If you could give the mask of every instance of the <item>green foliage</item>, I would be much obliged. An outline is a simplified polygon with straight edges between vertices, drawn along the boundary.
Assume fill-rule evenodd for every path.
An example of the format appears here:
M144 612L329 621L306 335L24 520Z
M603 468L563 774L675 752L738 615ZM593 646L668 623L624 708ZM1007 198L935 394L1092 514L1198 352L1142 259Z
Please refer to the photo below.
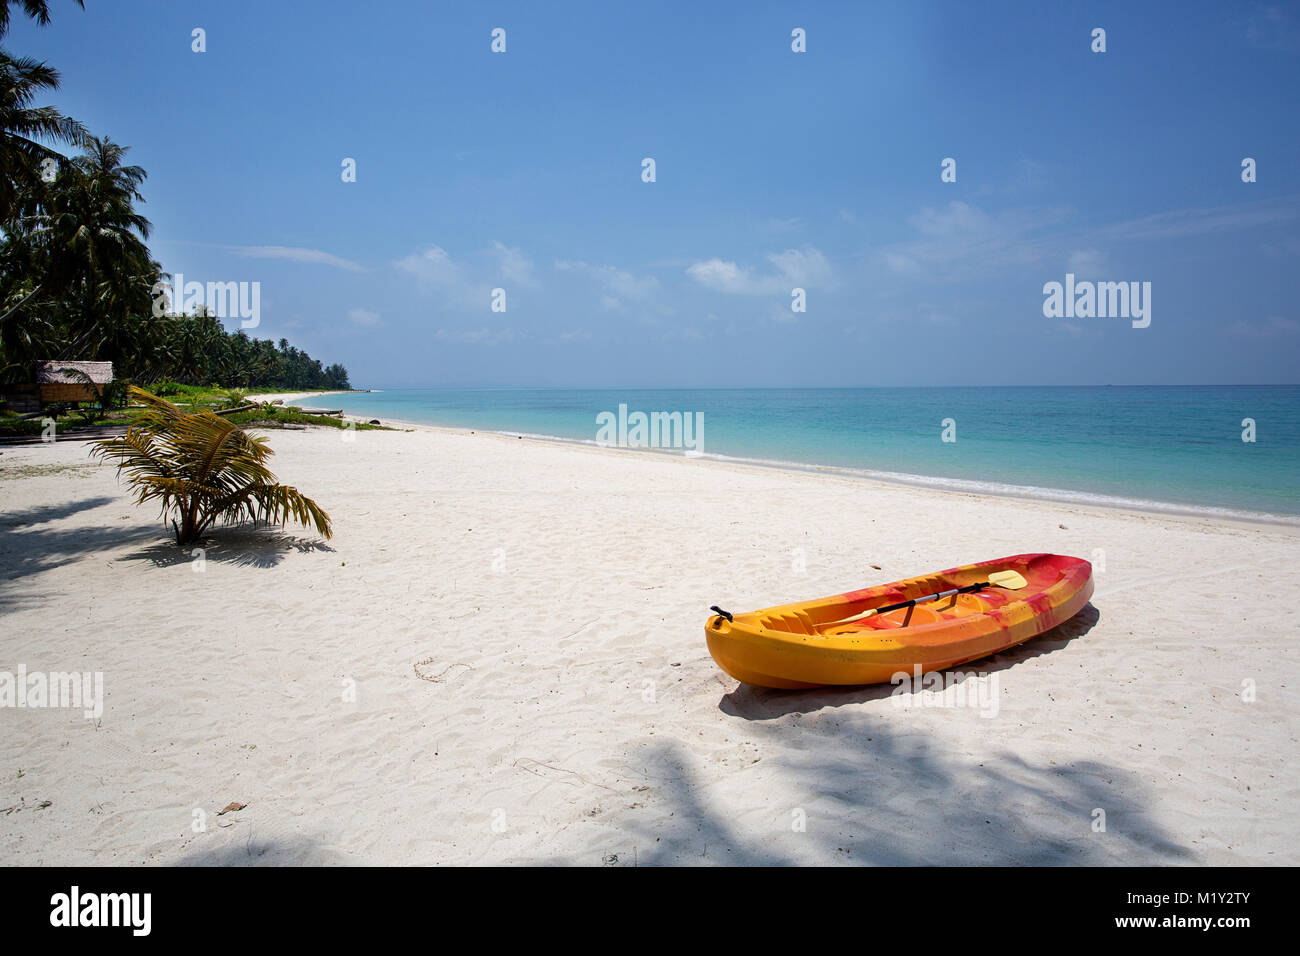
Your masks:
M0 382L27 381L33 361L54 359L109 360L119 378L162 383L165 394L179 394L172 385L199 385L219 381L239 389L349 389L347 370L339 364L327 366L287 344L249 338L243 330L227 331L218 319L202 310L190 315L154 315L154 287L166 276L146 245L152 226L139 211L146 171L125 161L128 149L105 137L91 136L79 122L35 102L59 88L59 74L45 63L0 52ZM18 0L24 13L43 25L50 18L46 0ZM0 0L0 37L7 27L10 0ZM77 146L81 153L68 158L46 144Z
M84 141L87 132L80 124L51 107L34 106L35 97L57 90L60 80L58 72L44 63L25 57L14 57L0 50L0 223L8 229L10 223L24 215L32 213L44 189L43 165L47 160L60 161L61 155L44 144L45 140L74 146Z
M35 20L38 24L43 26L49 23L50 17L48 0L0 0L0 38L7 33L10 21L10 7L17 4L25 14ZM79 6L84 9L84 0L72 0Z
M235 424L209 411L188 413L140 388L131 388L131 397L145 406L145 412L124 436L97 441L91 453L116 464L134 489L137 502L159 501L164 519L170 518L178 545L197 542L214 523L232 524L244 521L279 524L289 521L312 527L326 538L332 536L331 518L316 503L293 488L280 485L265 464L273 453L264 439L253 436Z
M165 383L170 390L177 385L195 386L219 381L241 391L267 391L346 390L351 387L346 369L340 363L326 367L282 338L277 345L271 341L250 338L243 330L228 333L217 318L200 309L193 315L166 315L151 320L152 335L158 337L149 350L157 376L145 375L142 380L151 381L164 375L171 380ZM168 394L184 394L180 390Z
M361 422L350 422L335 417L309 414L303 412L297 407L274 406L264 402L260 408L225 416L228 420L245 427L253 426L276 427L288 424L313 425L340 429L351 428L358 430L391 430L383 427Z
M125 407L129 396L130 380L122 378L115 378L114 380L100 387L101 407L106 413L109 409Z
M229 391L225 393L220 406L223 409L237 408L248 403L246 393L238 391Z
M23 437L40 435L44 427L40 418L24 418L11 414L0 414L0 436L13 437Z

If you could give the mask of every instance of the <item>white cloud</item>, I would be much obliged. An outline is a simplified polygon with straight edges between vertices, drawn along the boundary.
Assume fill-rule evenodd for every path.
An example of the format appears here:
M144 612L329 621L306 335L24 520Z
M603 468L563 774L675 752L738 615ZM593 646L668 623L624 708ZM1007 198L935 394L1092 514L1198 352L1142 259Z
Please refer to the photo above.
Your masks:
M730 294L751 295L788 294L792 288L823 284L831 278L831 267L821 252L809 246L802 250L792 249L770 254L766 258L776 271L760 276L747 267L741 267L737 263L716 258L694 263L685 270L689 276L709 288Z
M828 262L821 252L810 247L801 250L793 249L767 256L785 279L798 285L816 285L824 282L829 278L831 270Z
M652 276L639 278L630 272L613 266L592 264L584 261L557 260L554 267L559 271L571 272L588 276L600 284L608 292L608 297L616 300L631 299L644 299L653 293L658 287L658 280Z
M1097 235L1126 240L1182 238L1262 226L1296 219L1300 214L1300 197L1292 196L1217 207L1182 209L1118 223L1098 230Z
M1042 207L1011 209L993 216L968 203L957 201L935 208L925 208L909 220L919 238L882 246L875 252L878 263L891 274L952 281L974 278L999 270L1047 267L1055 271L1061 262L1079 262L1076 274L1108 267L1107 257L1098 250L1125 243L1175 240L1265 226L1300 219L1300 195L1281 198L1209 208L1180 209L1096 227L1067 228L1076 215L1072 209Z
M1050 250L1038 236L1043 229L1066 220L1069 211L1054 209L1012 210L995 217L966 202L955 201L938 208L924 208L908 220L921 238L882 247L878 252L879 260L888 271L897 275L949 279L973 277L997 268L1020 267L1039 263L1047 259Z
M574 329L561 332L557 335L552 335L539 340L543 345L567 345L580 342L586 342L592 340L592 333L585 329Z
M932 237L944 237L973 234L985 234L997 231L996 223L992 218L975 207L962 201L953 201L941 209L924 208L909 221L921 234Z
M694 263L687 268L686 273L702 284L721 291L741 293L753 291L754 279L746 270L742 270L735 262L715 258L706 261Z
M263 259L282 259L306 263L320 264L355 272L364 272L366 268L359 263L339 257L323 251L306 248L281 246L232 246L227 248L235 254L243 257Z
M1100 276L1106 264L1106 258L1104 254L1094 249L1077 250L1069 255L1067 266L1067 270L1080 278L1089 279L1094 279Z
M915 275L921 271L920 266L916 260L905 253L896 251L886 251L883 255L884 262L891 271L903 275Z
M509 247L499 241L493 240L491 246L498 259L498 266L501 276L507 281L527 285L533 285L533 263L520 249Z
M447 252L439 246L434 245L400 260L396 263L398 268L414 276L422 282L433 284L448 284L459 280L459 269L451 260Z
M394 262L394 267L415 279L419 286L442 296L447 307L474 312L488 308L492 301L492 289L505 288L508 295L517 287L535 287L533 262L521 250L493 240L486 248L455 258L443 247L433 244Z
M350 321L359 325L366 326L372 326L378 324L381 316L376 312L358 308L355 308L348 311L347 316Z

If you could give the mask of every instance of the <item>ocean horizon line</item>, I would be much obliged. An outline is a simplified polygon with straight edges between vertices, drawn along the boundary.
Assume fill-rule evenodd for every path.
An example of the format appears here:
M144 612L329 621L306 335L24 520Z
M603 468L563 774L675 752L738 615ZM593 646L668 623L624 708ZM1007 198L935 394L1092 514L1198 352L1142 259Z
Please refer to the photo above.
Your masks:
M468 390L481 389L506 390L529 389L533 390L670 391L818 391L895 390L913 389L920 390L989 389L1005 390L1018 389L1169 388L1300 388L1300 383L1279 382L1275 383L1182 383L1160 384L1125 383L1065 384L968 384L920 385L749 385L722 386L716 385L571 385L488 384L380 384L361 386L339 391L368 392L391 390Z

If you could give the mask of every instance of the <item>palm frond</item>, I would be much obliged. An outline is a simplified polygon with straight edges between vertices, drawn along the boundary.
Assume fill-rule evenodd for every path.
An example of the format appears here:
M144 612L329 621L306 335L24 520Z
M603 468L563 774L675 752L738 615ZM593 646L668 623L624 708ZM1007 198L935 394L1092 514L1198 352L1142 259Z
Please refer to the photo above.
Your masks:
M4 36L8 29L10 21L10 5L15 4L21 8L23 12L41 26L49 25L50 19L48 0L0 0L0 37ZM84 0L72 0L79 6L84 10Z
M280 525L290 521L314 529L328 539L333 534L330 516L316 503L292 487L280 485L265 463L273 453L265 439L252 435L210 411L190 413L136 386L130 388L130 396L145 405L145 411L124 436L97 441L91 453L117 466L119 474L125 473L138 503L158 500L165 520L174 511L177 542L183 545L199 538L213 523L232 524L247 521Z

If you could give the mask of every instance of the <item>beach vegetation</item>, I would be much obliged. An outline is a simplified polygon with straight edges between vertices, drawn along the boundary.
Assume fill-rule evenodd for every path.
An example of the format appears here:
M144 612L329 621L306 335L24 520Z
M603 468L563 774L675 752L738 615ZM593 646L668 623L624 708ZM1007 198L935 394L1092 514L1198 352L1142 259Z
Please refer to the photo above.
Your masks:
M248 404L248 396L246 392L235 390L229 390L225 395L221 403L221 409L233 409Z
M343 419L333 416L321 415L308 413L295 406L278 406L263 402L258 408L223 416L228 420L243 427L276 428L288 426L320 426L338 429L369 430L393 430L384 426Z
M325 365L280 338L279 343L251 338L243 328L229 330L203 305L186 314L155 314L153 289L169 276L148 250L151 224L141 211L146 170L127 161L128 147L92 133L76 120L40 101L60 89L60 74L46 63L0 50L0 385L26 382L36 361L83 360L112 361L115 375L143 384L160 383L201 386L220 381L228 387L249 390L348 390L347 370L341 364ZM42 0L0 1L0 39L7 33L11 6L44 26L50 19L49 5Z
M169 520L179 546L199 541L214 524L230 525L246 521L277 526L291 521L311 528L328 539L332 533L331 518L317 503L294 488L280 484L266 465L273 452L266 440L209 410L189 412L140 388L132 386L130 398L146 409L124 435L96 441L91 453L116 466L134 490L137 503L159 502L164 520Z

